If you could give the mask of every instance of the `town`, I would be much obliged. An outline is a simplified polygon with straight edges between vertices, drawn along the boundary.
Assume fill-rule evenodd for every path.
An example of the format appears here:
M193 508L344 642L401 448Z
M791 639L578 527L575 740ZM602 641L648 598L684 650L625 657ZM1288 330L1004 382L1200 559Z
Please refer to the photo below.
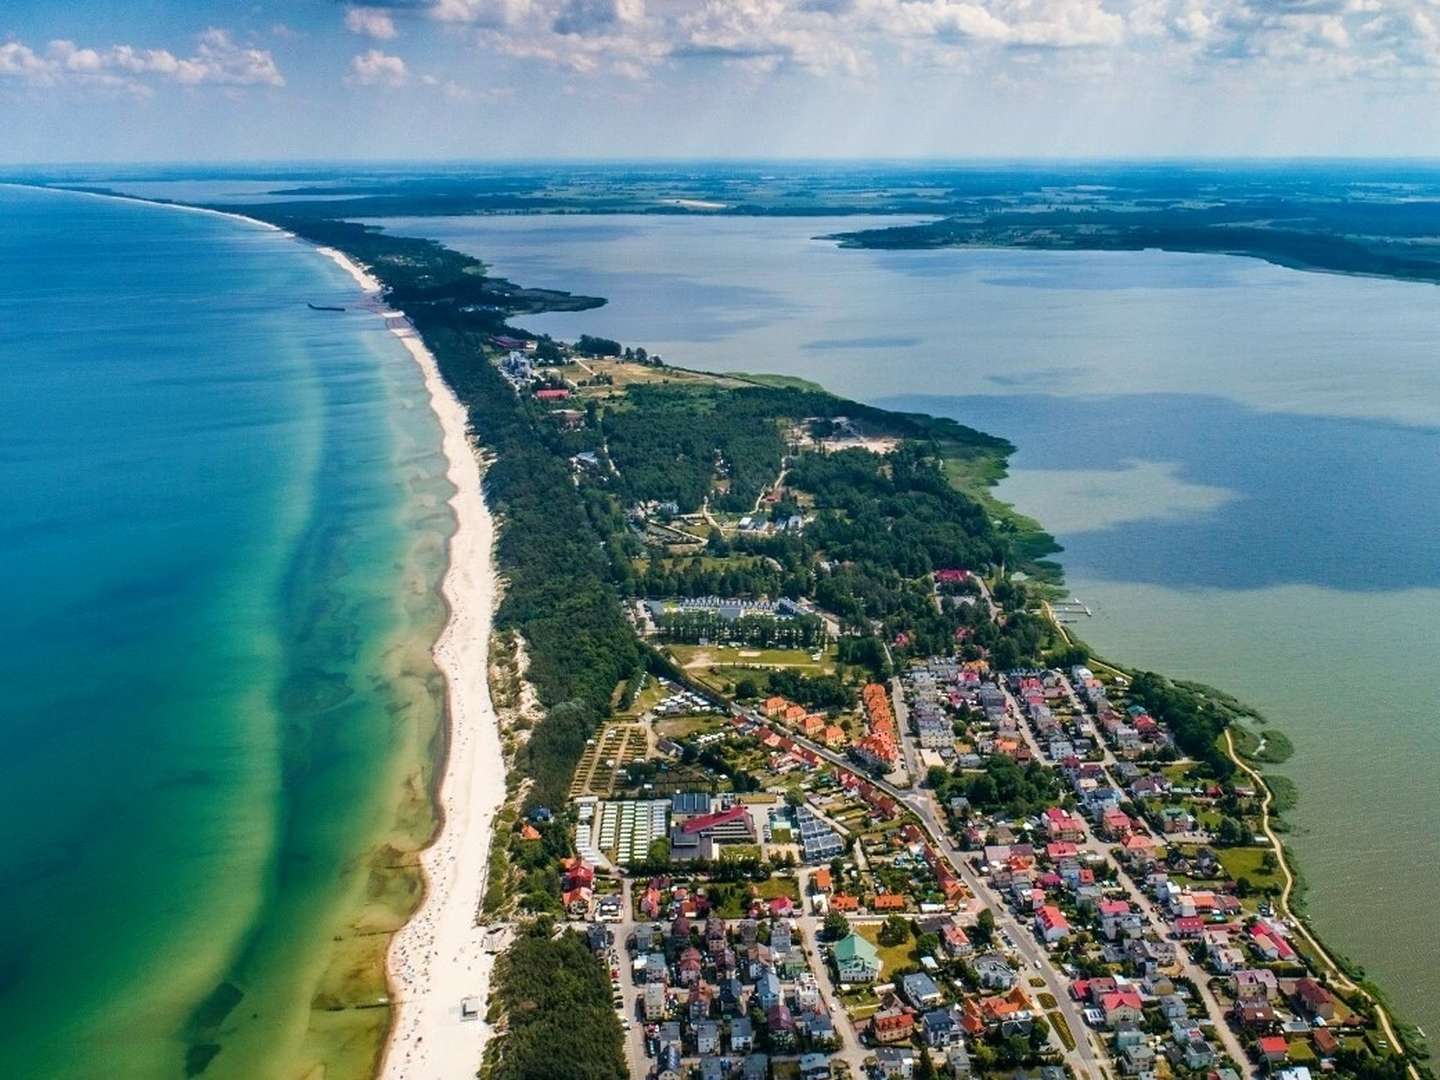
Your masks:
M871 416L793 415L774 420L773 461L762 471L743 458L737 441L691 455L698 480L653 482L644 469L650 428L662 439L672 406L744 387L743 382L672 369L608 343L535 361L553 342L495 341L497 367L558 431L576 484L623 503L616 544L628 552L626 615L650 659L624 684L580 755L562 805L518 797L506 823L504 881L487 896L485 920L537 915L578 932L607 973L632 1078L894 1077L1165 1078L1310 1080L1321 1075L1377 1075L1398 1057L1372 1006L1284 907L1289 872L1272 832L1265 783L1228 753L1230 717L1196 690L1103 664L1073 643L1038 583L1027 589L993 563L935 564L933 550L960 550L970 540L936 540L925 561L875 553L857 533L864 513L850 492L912 476L910 491L937 498L930 463L907 456L907 436ZM890 509L895 530L921 526Z

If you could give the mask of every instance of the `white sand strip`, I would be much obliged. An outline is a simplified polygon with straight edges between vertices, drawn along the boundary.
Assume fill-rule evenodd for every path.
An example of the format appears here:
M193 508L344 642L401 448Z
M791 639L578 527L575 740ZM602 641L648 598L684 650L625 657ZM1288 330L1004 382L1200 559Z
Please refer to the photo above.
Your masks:
M450 744L441 786L442 828L434 843L422 853L427 891L420 907L391 943L387 964L395 1013L380 1076L397 1080L435 1080L474 1076L491 1029L483 1018L497 943L475 923L484 891L493 819L505 799L505 787L497 719L490 699L487 673L489 633L498 590L492 559L494 523L483 499L479 463L468 435L468 415L440 376L434 358L408 321L394 331L423 371L431 405L440 421L457 524L442 588L451 615L433 651L447 682ZM319 248L351 274L367 293L379 293L380 285L368 272L335 249ZM471 998L480 1016L462 1018L461 1002Z

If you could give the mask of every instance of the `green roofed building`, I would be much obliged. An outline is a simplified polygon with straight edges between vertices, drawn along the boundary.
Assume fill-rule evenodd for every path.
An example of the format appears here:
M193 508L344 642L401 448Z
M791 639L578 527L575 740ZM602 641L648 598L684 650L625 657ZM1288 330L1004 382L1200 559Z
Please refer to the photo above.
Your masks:
M832 947L840 983L872 982L879 977L880 963L876 946L853 932Z

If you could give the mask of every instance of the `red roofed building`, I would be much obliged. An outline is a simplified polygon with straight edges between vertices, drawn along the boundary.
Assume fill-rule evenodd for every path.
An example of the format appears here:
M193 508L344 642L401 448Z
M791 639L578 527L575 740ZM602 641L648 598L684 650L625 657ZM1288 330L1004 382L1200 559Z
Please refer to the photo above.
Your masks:
M575 856L562 861L561 865L564 875L564 883L566 889L592 886L594 878L594 868L590 866L579 856Z
M1102 819L1102 828L1109 837L1122 841L1128 837L1133 832L1133 825L1128 815L1117 808L1112 808L1104 812Z
M897 1011L876 1012L871 1021L871 1033L876 1042L883 1044L889 1044L908 1039L913 1036L915 1024L913 1016L909 1011Z
M547 388L536 391L535 398L541 401L550 401L567 399L572 392L568 389L562 388Z
M1107 1026L1113 1028L1122 1023L1141 1023L1144 1017L1143 1004L1139 994L1133 991L1116 991L1103 996L1100 1004Z
M1263 1057L1268 1061L1273 1063L1283 1061L1288 1058L1289 1050L1288 1042L1284 1036L1267 1036L1258 1040L1258 1046Z
M739 805L691 819L677 828L685 835L708 837L718 841L753 842L755 838L754 826L746 806Z
M1077 843L1085 839L1085 829L1083 820L1077 815L1058 807L1050 807L1045 810L1044 818L1048 836L1053 840L1069 841Z
M1061 911L1053 905L1045 905L1036 913L1035 922L1036 928L1042 939L1048 943L1061 940L1070 933L1070 925Z
M1198 916L1179 916L1173 922L1174 929L1177 937L1184 939L1198 938L1204 930L1204 920Z

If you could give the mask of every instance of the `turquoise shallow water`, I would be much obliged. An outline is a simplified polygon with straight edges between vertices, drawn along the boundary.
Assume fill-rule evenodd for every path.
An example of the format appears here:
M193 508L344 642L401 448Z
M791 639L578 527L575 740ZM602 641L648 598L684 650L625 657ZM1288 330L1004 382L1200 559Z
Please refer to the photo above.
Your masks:
M1077 629L1111 657L1225 687L1260 708L1294 739L1297 755L1281 768L1302 790L1289 840L1312 887L1308 907L1329 943L1363 963L1406 1016L1440 1033L1440 942L1431 926L1440 882L1440 736L1432 693L1440 657L1440 291L1430 285L1295 272L1252 260L1207 255L984 250L848 251L812 237L873 224L850 219L594 217L395 218L387 228L437 239L478 256L518 282L608 297L605 308L529 319L528 326L568 338L585 331L645 346L684 366L797 374L859 399L944 414L1012 439L1019 448L1000 493L1057 533L1070 586L1098 612Z
M450 525L438 432L414 365L339 269L285 236L225 219L110 200L0 188L0 563L6 612L1 620L0 819L7 823L0 928L0 1076L282 1075L327 1053L306 1030L308 1006L365 887L365 857L378 841L395 838L399 783L434 746L436 677L424 654L443 614L434 590ZM353 307L344 314L309 312L304 301Z

